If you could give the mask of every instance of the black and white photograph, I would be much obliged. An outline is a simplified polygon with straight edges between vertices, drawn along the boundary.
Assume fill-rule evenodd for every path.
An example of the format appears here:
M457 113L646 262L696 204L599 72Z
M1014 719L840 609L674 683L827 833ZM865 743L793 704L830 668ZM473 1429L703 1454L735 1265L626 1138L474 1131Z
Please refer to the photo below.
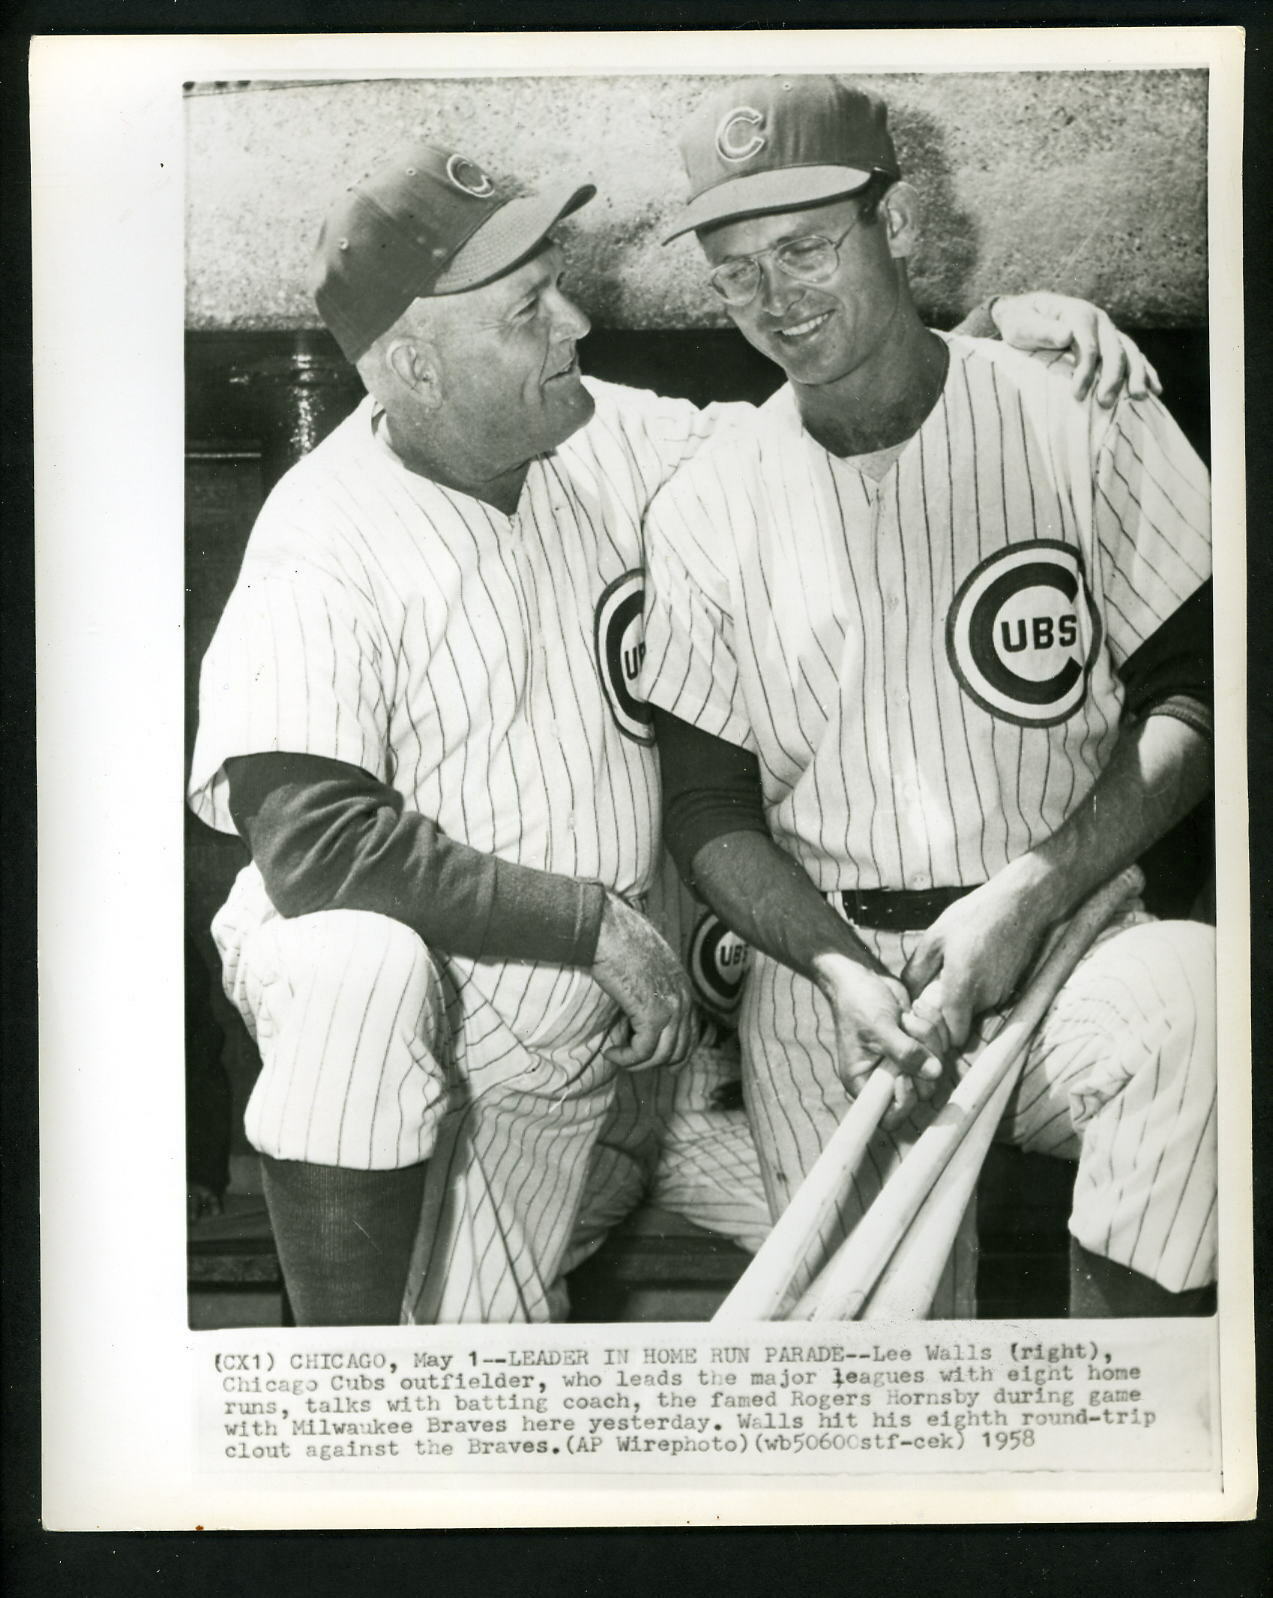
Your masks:
M694 1487L702 1516L794 1522L889 1517L994 1519L994 1493L1014 1489L1021 1518L1049 1518L1048 1490L1091 1493L1079 1518L1117 1518L1124 1489L1151 1519L1231 1518L1250 1512L1250 1252L1242 662L1225 649L1242 594L1241 406L1236 174L1216 158L1240 136L1237 30L1176 28L1041 43L1041 33L684 38L539 36L406 49L399 69L365 39L163 41L147 77L164 139L141 141L118 226L162 189L151 316L138 368L156 425L119 446L159 463L129 534L142 580L134 610L104 626L118 669L155 679L154 721L114 743L107 805L134 806L108 872L152 848L116 1009L152 1007L164 1049L122 1093L151 1095L133 1171L153 1292L126 1356L183 1459L163 1492L133 1438L94 1522L166 1526L196 1484L207 1522L240 1526L656 1523ZM74 1158L93 1109L47 1104L46 1160ZM86 71L92 43L126 63L127 39L51 44L49 83ZM66 1285L84 1244L53 1226L45 1278ZM65 1457L52 1466L68 1528L89 1466ZM87 1372L52 1405L51 1434L69 1446ZM113 1294L100 1261L81 1285Z

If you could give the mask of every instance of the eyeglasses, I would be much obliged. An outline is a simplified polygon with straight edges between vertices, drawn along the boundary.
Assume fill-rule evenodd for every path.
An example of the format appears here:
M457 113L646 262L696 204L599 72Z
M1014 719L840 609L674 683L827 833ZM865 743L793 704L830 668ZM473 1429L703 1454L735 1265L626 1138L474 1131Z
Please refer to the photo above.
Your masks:
M860 214L838 238L832 239L819 234L802 235L751 255L729 258L708 275L712 288L729 305L744 305L751 301L759 289L762 274L761 261L771 256L777 268L787 276L801 282L815 284L827 281L834 275L839 263L839 247L862 219Z

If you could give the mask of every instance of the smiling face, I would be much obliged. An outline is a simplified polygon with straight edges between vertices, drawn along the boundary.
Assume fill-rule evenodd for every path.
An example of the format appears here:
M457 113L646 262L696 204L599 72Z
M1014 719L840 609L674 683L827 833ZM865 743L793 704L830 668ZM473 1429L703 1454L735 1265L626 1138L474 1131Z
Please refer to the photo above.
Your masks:
M562 289L564 258L559 247L551 244L530 261L483 288L430 301L432 324L428 341L437 367L437 392L447 413L448 432L492 472L507 471L556 448L590 419L595 403L581 381L576 344L591 328L587 317Z
M884 196L876 215L860 217L857 199L726 223L701 236L702 249L713 269L731 258L759 256L760 282L754 297L744 306L726 306L731 319L751 344L778 364L794 384L824 386L860 370L887 346L910 307L901 260L913 246L914 224L907 193L898 185ZM834 239L846 232L835 271L824 283L805 283L782 272L771 252L778 246L815 234Z

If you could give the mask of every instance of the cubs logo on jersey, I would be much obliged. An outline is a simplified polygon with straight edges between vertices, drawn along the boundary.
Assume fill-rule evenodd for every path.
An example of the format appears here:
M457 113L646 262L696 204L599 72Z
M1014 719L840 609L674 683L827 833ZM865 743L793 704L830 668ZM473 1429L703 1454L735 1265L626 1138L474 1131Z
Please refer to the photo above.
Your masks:
M1002 548L980 563L960 586L947 622L947 655L960 684L973 700L989 713L1024 726L1051 726L1067 719L1084 702L1089 674L1101 643L1101 625L1087 587L1079 551L1059 541L1041 540Z
M651 712L648 705L635 696L635 688L645 651L642 628L644 577L640 570L630 570L610 584L603 594L596 610L594 638L597 669L615 721L625 736L647 746L654 743Z
M723 924L716 915L708 912L699 920L692 935L686 964L696 995L713 1012L725 1019L732 1017L740 1002L743 982L751 957L751 947Z

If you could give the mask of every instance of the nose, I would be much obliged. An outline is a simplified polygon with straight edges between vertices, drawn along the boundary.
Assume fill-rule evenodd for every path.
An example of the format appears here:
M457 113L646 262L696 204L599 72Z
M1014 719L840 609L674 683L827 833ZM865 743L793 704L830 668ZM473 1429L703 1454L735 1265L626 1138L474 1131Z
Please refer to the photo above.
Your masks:
M554 336L556 341L577 340L589 334L591 326L589 318L573 299L559 288L554 290L553 317Z
M757 297L763 311L771 315L782 315L788 310L801 291L800 285L792 278L783 273L770 258L757 263L761 276Z

